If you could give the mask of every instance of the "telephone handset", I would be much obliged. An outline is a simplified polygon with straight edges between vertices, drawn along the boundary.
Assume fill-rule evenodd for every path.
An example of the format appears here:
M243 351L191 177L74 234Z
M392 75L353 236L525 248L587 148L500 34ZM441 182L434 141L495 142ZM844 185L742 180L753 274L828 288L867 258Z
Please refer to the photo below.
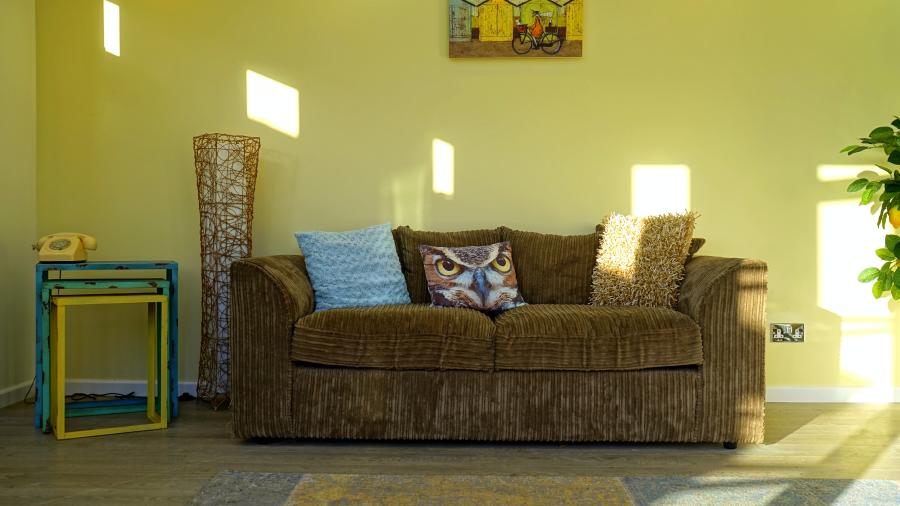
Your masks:
M87 260L87 255L85 250L96 250L97 243L95 238L86 234L74 233L57 233L44 236L37 241L33 246L34 249L39 251L38 258L39 262L82 262Z

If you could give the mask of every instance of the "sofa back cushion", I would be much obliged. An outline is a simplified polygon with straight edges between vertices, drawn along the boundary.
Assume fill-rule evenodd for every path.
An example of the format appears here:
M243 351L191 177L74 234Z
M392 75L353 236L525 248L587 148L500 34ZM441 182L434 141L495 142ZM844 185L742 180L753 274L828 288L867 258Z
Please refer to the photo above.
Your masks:
M526 302L534 304L587 304L590 296L593 269L600 238L599 232L581 235L556 235L522 231L501 227L505 241L509 241L512 247L513 260L516 270L520 293Z
M412 303L430 303L431 299L429 294L422 257L419 250L419 245L446 246L456 247L467 246L482 246L494 244L503 241L500 228L449 232L419 231L406 226L401 226L396 229L395 235L398 239L400 262Z

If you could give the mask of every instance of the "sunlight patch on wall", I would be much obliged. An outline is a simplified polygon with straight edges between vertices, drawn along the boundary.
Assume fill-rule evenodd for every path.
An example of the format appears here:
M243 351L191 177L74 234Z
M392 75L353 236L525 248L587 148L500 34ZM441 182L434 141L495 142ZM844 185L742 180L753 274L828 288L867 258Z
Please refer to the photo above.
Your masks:
M103 5L104 48L107 52L116 56L120 56L120 29L119 6L107 0L104 0Z
M848 181L852 181L856 179L861 172L874 171L879 170L873 165L819 165L817 168L817 179L822 182Z
M455 151L453 145L440 139L434 139L432 147L433 151L432 156L432 189L434 193L444 195L448 197L454 195L455 161Z
M252 120L263 124L275 130L295 138L299 136L299 93L297 89L248 69L246 75L247 99L247 117Z
M845 199L818 203L817 207L818 221L818 306L841 317L885 317L890 315L886 302L874 300L871 293L871 285L858 282L856 277L863 268L882 263L872 252L883 245L885 232L874 226L874 218L871 214L868 206L860 206L857 199Z
M841 376L847 381L865 387L852 395L851 402L891 402L894 396L893 375L894 327L892 318L860 319L844 318L841 325L840 362ZM870 298L872 304L885 304L885 301L876 301Z
M889 402L893 395L893 344L895 332L894 318L885 299L874 300L871 293L871 284L860 283L856 276L864 267L882 264L872 252L883 244L885 232L874 226L874 219L868 206L859 206L857 200L846 199L819 203L817 207L818 223L818 306L841 317L839 364L842 378L862 388L853 400L860 402Z
M634 165L631 169L631 214L638 216L645 216L673 212L682 212L690 210L690 168L685 165Z

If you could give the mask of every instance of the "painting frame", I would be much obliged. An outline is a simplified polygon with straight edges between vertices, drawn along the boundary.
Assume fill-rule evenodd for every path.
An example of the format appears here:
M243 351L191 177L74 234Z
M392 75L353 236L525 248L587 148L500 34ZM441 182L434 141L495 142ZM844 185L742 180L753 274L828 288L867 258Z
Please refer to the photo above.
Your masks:
M584 5L587 0L448 0L448 41L450 58L577 58L582 56L584 36Z

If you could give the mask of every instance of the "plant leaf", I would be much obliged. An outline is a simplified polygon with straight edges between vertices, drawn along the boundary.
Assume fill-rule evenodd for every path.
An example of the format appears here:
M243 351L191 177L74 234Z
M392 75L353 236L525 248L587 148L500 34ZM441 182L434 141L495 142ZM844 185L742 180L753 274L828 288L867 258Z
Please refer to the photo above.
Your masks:
M889 234L885 236L885 246L888 250L893 251L898 244L900 244L900 236L893 234Z
M884 292L885 291L889 291L893 286L893 279L894 277L892 273L888 272L888 273L884 275L883 281L882 283Z
M884 286L882 280L883 279L879 279L872 285L872 291L873 295L876 299L880 298L883 294L884 290Z
M900 129L900 117L895 116L895 120L890 124L896 128Z
M869 267L860 272L858 276L858 281L865 283L870 282L876 279L879 275L881 271L877 268L873 267Z
M892 261L896 259L896 258L892 252L886 248L878 248L875 252L878 257L883 260L888 261Z
M892 175L892 169L889 168L883 165L877 164L875 164L876 166L887 173L888 175Z
M875 129L870 133L869 138L877 142L889 142L893 140L894 135L894 131L892 127L888 126L883 126Z
M888 162L896 165L900 165L900 150L896 150L890 154L888 158Z
M856 192L861 190L868 184L869 180L864 178L861 178L856 180L849 184L847 188L847 192Z
M900 269L897 270L893 272L894 287L896 288L900 288Z
M871 203L873 199L875 194L881 186L880 182L873 181L868 183L865 188L861 196L861 204L864 205ZM877 182L879 184L873 184Z
M900 300L900 286L899 286L895 283L893 287L892 285L891 292L891 296L893 300Z

